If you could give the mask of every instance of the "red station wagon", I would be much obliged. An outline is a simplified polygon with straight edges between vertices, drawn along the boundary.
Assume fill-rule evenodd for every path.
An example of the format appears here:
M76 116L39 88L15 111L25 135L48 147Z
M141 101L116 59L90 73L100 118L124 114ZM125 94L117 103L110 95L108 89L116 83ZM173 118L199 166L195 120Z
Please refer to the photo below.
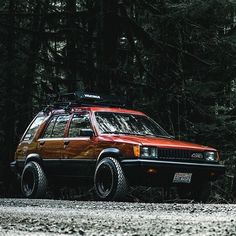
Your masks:
M93 182L96 195L100 200L124 200L129 186L136 185L169 187L173 185L177 187L180 197L189 197L197 201L206 201L210 192L210 181L214 180L225 171L225 167L219 164L219 154L216 149L209 147L191 143L175 140L153 120L141 112L117 107L114 103L105 101L100 95L77 93L67 95L74 101L58 103L49 107L37 115L26 130L17 148L15 155L15 161L11 163L11 167L20 177L22 194L29 198L41 198L45 196L48 184L52 185L57 182L72 183L78 185L83 183Z

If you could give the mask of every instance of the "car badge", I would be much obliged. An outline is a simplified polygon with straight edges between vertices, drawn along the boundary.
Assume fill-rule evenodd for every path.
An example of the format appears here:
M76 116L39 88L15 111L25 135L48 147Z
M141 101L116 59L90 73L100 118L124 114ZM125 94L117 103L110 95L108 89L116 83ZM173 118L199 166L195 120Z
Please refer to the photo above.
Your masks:
M191 156L191 158L202 159L203 158L203 154L201 153L193 153Z

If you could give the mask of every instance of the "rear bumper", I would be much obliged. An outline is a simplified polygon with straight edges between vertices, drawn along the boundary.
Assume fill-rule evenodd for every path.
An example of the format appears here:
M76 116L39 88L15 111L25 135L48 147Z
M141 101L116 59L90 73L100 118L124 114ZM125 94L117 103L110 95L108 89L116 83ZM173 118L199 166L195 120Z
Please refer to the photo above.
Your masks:
M121 163L125 173L129 180L131 184L137 184L148 185L153 186L153 185L157 186L162 185L173 185L173 180L175 173L192 173L192 178L191 183L196 183L203 181L212 181L216 179L221 175L225 174L225 166L219 164L203 163L178 162L168 161L150 160L146 160L140 159L136 160L132 159L133 160L122 160Z

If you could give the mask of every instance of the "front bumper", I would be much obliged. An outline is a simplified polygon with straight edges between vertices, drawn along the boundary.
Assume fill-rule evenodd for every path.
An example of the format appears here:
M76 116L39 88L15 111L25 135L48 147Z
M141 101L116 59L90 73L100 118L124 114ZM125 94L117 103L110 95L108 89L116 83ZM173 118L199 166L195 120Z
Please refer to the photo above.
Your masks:
M132 159L126 160L125 159L121 161L122 167L130 183L133 184L155 186L164 186L173 184L173 180L175 173L192 173L191 184L198 183L202 181L212 181L216 179L221 175L225 174L225 166L221 165L217 163L211 164L213 163L200 163L182 162L166 161L158 160Z

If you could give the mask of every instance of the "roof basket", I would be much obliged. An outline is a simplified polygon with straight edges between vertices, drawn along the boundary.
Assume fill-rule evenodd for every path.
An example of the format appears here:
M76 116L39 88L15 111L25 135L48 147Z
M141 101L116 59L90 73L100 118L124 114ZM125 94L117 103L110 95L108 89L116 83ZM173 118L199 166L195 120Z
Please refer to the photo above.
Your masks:
M78 92L70 93L60 94L58 98L58 100L54 105L54 106L59 108L77 106L97 106L114 107L118 107L122 108L126 106L126 102L123 98L115 96L107 96L90 93L81 92L77 91Z

